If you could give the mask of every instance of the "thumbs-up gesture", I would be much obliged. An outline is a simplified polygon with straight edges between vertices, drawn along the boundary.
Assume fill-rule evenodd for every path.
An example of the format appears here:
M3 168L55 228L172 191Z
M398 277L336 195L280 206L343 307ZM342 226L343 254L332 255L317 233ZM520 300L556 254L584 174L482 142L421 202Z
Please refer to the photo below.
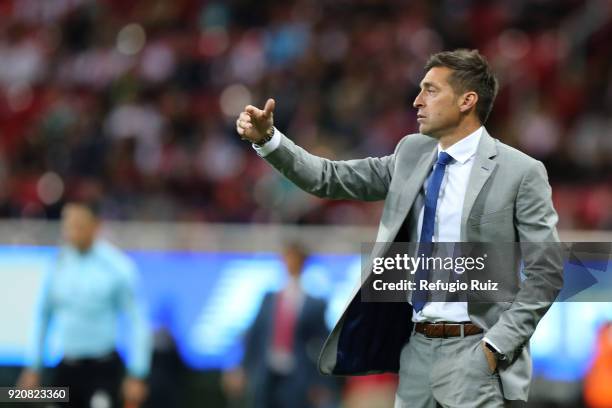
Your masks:
M236 128L238 133L242 139L250 141L251 143L260 144L270 137L273 131L273 113L275 105L274 99L269 98L266 103L263 110L257 108L251 105L247 105L244 110L239 116L236 122Z

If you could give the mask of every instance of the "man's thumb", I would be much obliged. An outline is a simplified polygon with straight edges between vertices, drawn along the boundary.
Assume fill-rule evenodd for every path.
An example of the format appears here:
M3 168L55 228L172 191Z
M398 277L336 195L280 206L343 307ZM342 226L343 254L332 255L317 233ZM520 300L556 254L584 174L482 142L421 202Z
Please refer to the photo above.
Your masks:
M275 106L275 102L274 99L270 98L266 101L266 103L264 109L264 115L267 117L269 117L274 110Z

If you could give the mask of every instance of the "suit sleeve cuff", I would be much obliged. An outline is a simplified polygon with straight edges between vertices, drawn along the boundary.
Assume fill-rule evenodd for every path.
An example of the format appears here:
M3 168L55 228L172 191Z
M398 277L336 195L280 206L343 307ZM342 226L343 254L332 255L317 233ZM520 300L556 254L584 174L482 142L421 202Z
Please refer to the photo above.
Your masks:
M491 340L486 337L484 337L483 340L485 342L496 350L500 357L501 356L503 360L505 356L503 353L502 353L498 346L495 345Z
M271 153L279 147L281 142L281 134L274 126L274 132L272 138L266 143L261 146L258 146L254 144L252 145L254 149L260 157L264 157Z

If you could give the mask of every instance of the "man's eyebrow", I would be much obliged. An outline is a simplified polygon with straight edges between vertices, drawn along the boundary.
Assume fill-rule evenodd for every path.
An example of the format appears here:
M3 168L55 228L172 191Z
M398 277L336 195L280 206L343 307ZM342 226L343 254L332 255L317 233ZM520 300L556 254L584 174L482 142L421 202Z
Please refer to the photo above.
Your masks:
M421 82L420 86L421 88L430 87L438 88L438 86L431 82L429 82L425 81L427 82Z

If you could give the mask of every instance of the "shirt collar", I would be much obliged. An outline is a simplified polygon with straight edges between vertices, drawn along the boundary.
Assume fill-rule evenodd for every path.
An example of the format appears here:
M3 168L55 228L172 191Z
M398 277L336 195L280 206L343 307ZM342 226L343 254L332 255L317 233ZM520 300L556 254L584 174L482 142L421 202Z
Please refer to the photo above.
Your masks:
M63 244L65 251L66 251L71 254L81 256L88 256L98 251L102 242L98 239L95 239L88 251L84 253L80 252L77 248L67 243Z
M462 164L465 164L469 159L475 155L484 129L482 125L475 131L466 137L462 139L445 150L438 144L438 154L443 151L449 154L453 159Z

